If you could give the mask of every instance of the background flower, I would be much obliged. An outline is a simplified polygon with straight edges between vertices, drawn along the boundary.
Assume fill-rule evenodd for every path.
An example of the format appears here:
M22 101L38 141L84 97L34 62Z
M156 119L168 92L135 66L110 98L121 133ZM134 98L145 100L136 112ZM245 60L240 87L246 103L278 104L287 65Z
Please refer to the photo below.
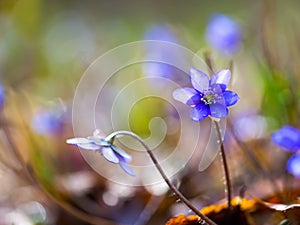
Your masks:
M271 137L272 142L276 145L283 148L285 150L290 152L294 152L298 150L300 150L300 130L297 129L291 126L283 126L281 129L273 133Z
M48 109L44 108L42 109L41 109L36 113L32 119L31 124L32 128L39 134L46 135L51 135L58 134L62 131L64 123L64 113L56 109Z
M239 50L242 40L242 30L239 24L228 16L221 14L214 14L210 19L210 20L207 26L205 35L207 41L214 49L223 54L231 55L232 54Z
M5 91L3 86L2 85L1 83L0 85L0 110L3 109L5 101Z
M287 126L284 126L279 130L273 133L271 137L272 142L276 145L280 147L284 150L288 152L296 152L296 154L293 154L288 160L286 164L286 170L291 174L297 178L300 178L300 156L299 152L300 148L300 130L291 126L285 125Z
M296 154L292 156L291 156L287 162L286 167L287 171L291 174L297 178L300 178L300 154Z
M164 23L160 23L149 27L145 32L143 36L143 40L150 40L161 41L160 45L157 42L155 48L150 42L148 47L146 44L145 53L148 58L156 59L154 61L148 62L143 63L143 73L147 76L161 77L168 78L181 83L186 81L186 75L180 70L175 67L179 65L183 58L182 57L181 52L179 52L177 48L170 48L170 45L167 45L163 42L170 42L176 44L180 43L175 32L170 25ZM153 81L153 87L156 87L156 85ZM164 62L173 62L169 64Z

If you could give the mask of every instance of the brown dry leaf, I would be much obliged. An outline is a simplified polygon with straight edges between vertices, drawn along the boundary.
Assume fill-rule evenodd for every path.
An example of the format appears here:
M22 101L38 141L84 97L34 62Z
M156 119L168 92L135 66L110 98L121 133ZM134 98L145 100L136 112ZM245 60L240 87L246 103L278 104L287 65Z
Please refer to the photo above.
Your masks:
M170 219L166 224L167 225L197 225L197 224L199 225L199 217L194 215L187 217L183 214L181 214L177 216Z
M203 208L200 212L207 216L219 225L230 225L234 224L243 225L250 225L247 221L245 211L250 211L254 210L256 201L252 200L248 200L240 197L236 197L231 200L232 205L232 209L229 215L227 208L227 203L223 203L218 205L211 205ZM185 215L180 215L170 219L166 225L194 225L199 224L199 217L194 215L186 217Z
M259 200L261 199L256 198L256 201L269 209L277 212L281 212L292 224L299 224L300 218L300 207L299 200L292 204L282 204L270 203L265 201Z

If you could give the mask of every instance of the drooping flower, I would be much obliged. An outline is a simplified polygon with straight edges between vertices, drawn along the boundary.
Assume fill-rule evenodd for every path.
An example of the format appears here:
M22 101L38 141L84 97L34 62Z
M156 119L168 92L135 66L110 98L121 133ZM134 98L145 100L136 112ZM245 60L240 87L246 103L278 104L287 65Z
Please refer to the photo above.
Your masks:
M298 150L300 150L300 130L297 129L291 126L283 126L281 129L273 133L271 137L272 142L276 145L283 148L285 150L290 152L294 152Z
M44 108L45 109L40 109L32 119L31 124L31 125L35 131L39 134L46 135L52 135L60 133L63 127L64 123L64 113L61 111L55 108L48 109Z
M111 143L111 140L107 140L107 139L100 135L100 131L99 130L95 130L93 136L90 136L86 138L72 138L67 140L66 143L75 145L82 149L87 150L98 152L100 152L104 158L110 162L115 164L119 164L122 169L128 174L132 176L136 176L128 164L128 162L132 161L132 157L124 151L125 150L120 149Z
M188 105L192 107L190 113L190 117L193 121L198 122L204 119L208 116L215 118L225 118L228 114L228 107L236 104L239 99L238 95L234 92L226 89L230 81L231 73L228 69L221 70L213 75L211 79L204 73L196 69L192 68L190 70L190 77L193 88L188 88L190 87L176 89L173 93L173 98Z
M229 55L233 54L234 53L238 50L239 50L242 40L242 30L239 24L228 16L221 14L214 14L211 18L207 26L206 32L205 34L207 42L216 50L222 54Z
M287 171L291 174L297 178L300 178L300 154L293 154L295 155L291 156L287 162L286 167Z

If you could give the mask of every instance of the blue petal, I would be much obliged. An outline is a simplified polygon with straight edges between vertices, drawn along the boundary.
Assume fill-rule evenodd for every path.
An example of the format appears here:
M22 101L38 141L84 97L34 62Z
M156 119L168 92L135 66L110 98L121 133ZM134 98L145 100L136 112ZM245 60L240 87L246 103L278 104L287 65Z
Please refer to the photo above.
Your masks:
M110 162L114 163L116 164L120 162L120 161L118 157L113 150L109 147L102 147L102 154L104 158Z
M217 94L223 98L223 97L222 95L226 88L226 86L222 84L212 84L210 87L210 88L213 92ZM224 103L224 100L223 101Z
M226 106L231 106L235 104L239 101L239 97L238 94L232 91L225 91L223 94L223 95L225 102Z
M200 94L197 94L191 97L186 103L188 105L193 106L198 105L201 101L202 96L203 98L203 94L199 92L198 93Z
M210 106L210 115L215 118L223 118L227 116L228 114L228 110L226 106L222 104L218 103L216 103L211 105Z
M100 150L101 147L100 146L93 143L84 143L80 144L77 144L77 146L83 149L88 150L93 150L91 151L96 150Z
M119 163L121 168L128 174L132 176L135 176L135 174L129 165L125 162L121 160L120 159L120 163Z
M226 86L227 87L230 81L231 75L231 71L228 69L224 69L222 70L221 70L213 75L210 81L210 85L217 84L222 84Z
M207 75L201 71L197 70L193 68L190 69L191 80L192 86L198 91L203 93L203 91L208 89L209 85L209 79Z
M209 114L209 109L208 105L202 104L198 104L197 106L191 109L190 113L190 117L192 121L197 122L201 121L206 118Z
M290 158L287 163L286 168L289 173L293 175L297 178L300 178L300 155L298 154L296 154L291 157Z
M126 162L128 162L132 161L132 157L123 150L119 148L115 147L117 146L111 145L111 147L113 150L114 151L120 155Z
M290 126L284 126L279 130L273 133L271 137L272 142L277 145L283 148L288 151L293 152L294 152L300 149L300 130Z
M173 98L176 100L181 102L185 104L188 104L188 101L194 96L198 94L198 93L195 89L191 88L180 88L173 91Z

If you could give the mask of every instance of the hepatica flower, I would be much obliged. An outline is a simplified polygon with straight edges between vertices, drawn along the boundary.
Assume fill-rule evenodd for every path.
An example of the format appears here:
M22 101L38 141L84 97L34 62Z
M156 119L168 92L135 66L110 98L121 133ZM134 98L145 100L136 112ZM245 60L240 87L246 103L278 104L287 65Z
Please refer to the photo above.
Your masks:
M293 175L297 178L300 178L300 154L294 154L294 155L290 157L288 161L287 160L286 168L289 173Z
M203 120L208 116L215 118L225 118L228 114L228 107L236 104L239 99L238 95L234 92L226 89L230 81L231 73L228 69L221 70L213 75L211 79L204 73L196 69L191 68L190 73L190 77L193 88L188 88L190 87L176 89L173 93L173 98L188 105L192 107L190 113L190 117L193 121L198 122Z
M172 29L166 24L157 24L159 25L152 26L145 31L144 36L144 40L156 41L154 46L153 42L145 43L145 56L149 59L153 59L148 62L143 64L143 71L146 76L155 76L175 79L175 81L178 77L182 79L182 76L178 76L179 71L172 65L177 65L177 62L182 62L182 56L176 47L172 48L165 42L178 43L178 39ZM163 63L167 61L173 64Z
M207 42L215 49L219 52L223 54L230 55L236 52L240 47L242 40L242 30L239 24L228 16L221 14L216 14L211 17L211 18L207 26L206 32L205 34Z
M300 130L297 129L291 126L283 126L281 129L273 133L271 137L272 142L276 145L283 148L283 150L289 151L290 152L294 152L298 150L300 150Z
M290 152L296 152L296 154L292 155L287 162L286 166L286 170L293 175L298 178L300 178L300 130L297 129L291 126L283 126L281 129L273 133L271 137L272 142L276 145L280 147L284 150Z
M41 109L36 113L32 119L31 124L31 125L36 132L43 135L50 135L59 134L61 131L63 127L64 123L64 113L56 109Z
M93 136L90 136L86 138L72 138L65 141L69 144L73 144L81 148L82 149L101 153L104 158L108 161L115 164L119 164L122 169L128 174L132 176L136 176L128 164L128 162L132 161L132 157L124 151L120 149L111 143L111 140L108 140L101 136L99 130L95 130Z
M4 88L0 83L0 110L2 110L4 106L5 100L5 92Z

